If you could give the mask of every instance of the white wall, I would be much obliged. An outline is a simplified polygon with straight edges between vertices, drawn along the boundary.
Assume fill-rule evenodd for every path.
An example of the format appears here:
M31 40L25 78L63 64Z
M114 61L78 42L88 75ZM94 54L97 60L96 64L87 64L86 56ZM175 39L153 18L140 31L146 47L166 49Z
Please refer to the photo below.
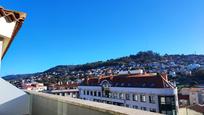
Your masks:
M14 28L16 24L16 22L15 21L10 23L7 23L4 17L1 17L0 20L0 35L10 38L11 38L11 36L13 32Z
M110 89L109 87L110 91L114 92L118 92L131 93L131 92L136 93L134 92L148 94L165 95L177 95L177 89L165 88L136 88L120 87L110 87ZM101 90L101 87L99 86L79 86L79 89L86 90Z
M141 107L145 107L148 109L146 110L152 109L156 109L157 112L159 112L159 106L158 99L158 95L162 95L166 96L171 95L177 95L177 89L165 88L138 88L120 87L111 87L108 89L112 92L125 93L130 94L130 98L131 100L116 99L110 98L100 97L88 95L85 95L84 96L83 91L81 93L81 89L82 90L96 91L102 92L102 90L100 86L79 86L80 99L81 98L85 98L87 100L99 99L100 100L112 101L120 103L128 104L131 107L136 106L134 105L138 106L139 110ZM133 101L132 98L133 98L132 95L135 94L140 94L138 95L144 94L146 97L146 102L137 101ZM155 103L149 103L149 95L152 95L156 101ZM178 107L178 105L176 102L176 106Z

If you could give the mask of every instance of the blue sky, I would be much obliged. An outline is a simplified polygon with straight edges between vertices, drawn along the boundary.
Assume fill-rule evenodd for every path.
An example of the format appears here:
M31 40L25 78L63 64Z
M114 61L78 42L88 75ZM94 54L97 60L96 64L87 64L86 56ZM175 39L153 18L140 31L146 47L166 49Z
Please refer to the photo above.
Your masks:
M43 71L51 67L62 64L81 64L95 61L104 60L137 53L139 51L152 50L161 54L167 53L172 54L191 54L195 52L199 54L204 54L204 49L203 45L204 41L204 0L1 0L0 5L8 9L13 9L26 12L27 13L27 17L23 26L7 53L2 63L1 75L28 73L38 72Z

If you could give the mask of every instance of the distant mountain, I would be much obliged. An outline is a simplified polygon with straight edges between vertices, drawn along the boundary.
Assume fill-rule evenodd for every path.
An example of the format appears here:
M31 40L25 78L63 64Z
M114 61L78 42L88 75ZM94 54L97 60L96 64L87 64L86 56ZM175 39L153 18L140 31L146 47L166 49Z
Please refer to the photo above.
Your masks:
M40 74L38 73L35 73L31 74L24 74L10 75L2 77L3 79L7 80L18 79L23 78L27 78Z
M6 76L2 77L7 80L18 79L33 77L43 77L41 78L48 77L55 77L53 78L60 77L65 77L70 78L74 76L75 77L84 77L77 74L82 73L82 75L86 74L87 71L91 69L94 69L104 67L114 67L118 66L127 65L131 63L142 64L147 64L153 62L159 62L167 60L183 64L184 63L188 64L195 63L196 60L194 59L198 59L199 63L201 62L204 63L204 55L170 55L166 54L162 56L159 54L152 51L147 51L143 52L138 52L137 54L128 56L122 57L115 59L110 59L106 61L101 61L79 65L60 65L49 69L43 72L36 73L32 74L11 75Z

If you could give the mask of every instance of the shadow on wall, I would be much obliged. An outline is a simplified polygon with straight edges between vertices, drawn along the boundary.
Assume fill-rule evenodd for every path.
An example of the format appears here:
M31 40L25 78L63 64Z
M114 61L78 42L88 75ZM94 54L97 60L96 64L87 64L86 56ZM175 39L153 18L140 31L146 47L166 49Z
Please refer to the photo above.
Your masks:
M28 102L29 99L30 101L29 97L30 99L29 95L25 94L23 95L18 97L7 102L0 105L0 115L29 115L30 106Z

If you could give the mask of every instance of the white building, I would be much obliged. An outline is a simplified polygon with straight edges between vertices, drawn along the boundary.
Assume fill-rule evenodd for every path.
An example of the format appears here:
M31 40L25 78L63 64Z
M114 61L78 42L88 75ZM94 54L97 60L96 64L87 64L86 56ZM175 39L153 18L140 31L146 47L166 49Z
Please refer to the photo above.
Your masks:
M37 91L38 92L47 90L47 86L43 86L45 85L42 83L33 82L31 83L23 83L22 86L23 89L28 90Z
M177 88L172 85L168 80L166 74L160 74L162 75L154 74L125 74L127 75L109 76L102 77L96 78L88 78L79 86L79 90L80 98L83 99L88 100L105 103L122 106L154 112L162 113L170 115L174 115L177 114L178 110Z
M189 95L189 99L190 105L196 105L194 104L200 105L204 105L204 88L182 88L179 93L183 95Z
M54 95L67 96L75 98L78 98L79 92L79 90L77 89L66 89L62 90L53 90L47 91L47 93L54 94Z
M137 69L139 70L133 70L125 71L121 71L117 74L121 75L132 74L143 74L143 70L141 69Z
M190 70L196 69L200 67L200 64L191 64L187 66L187 69Z

